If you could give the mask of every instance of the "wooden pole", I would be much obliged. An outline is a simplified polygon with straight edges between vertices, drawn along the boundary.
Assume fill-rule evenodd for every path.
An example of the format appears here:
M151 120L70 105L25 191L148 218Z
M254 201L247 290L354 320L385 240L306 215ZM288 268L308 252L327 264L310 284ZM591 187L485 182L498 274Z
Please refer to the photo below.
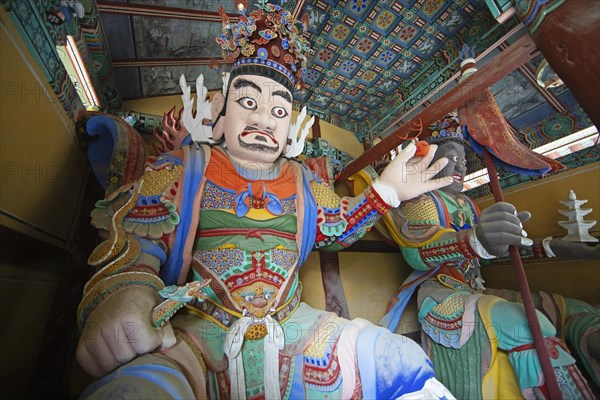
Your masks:
M551 399L556 400L562 400L562 395L558 385L546 346L531 294L520 256L518 246L510 246L509 251L526 314L542 369L545 380ZM490 187L496 203L504 201L503 194L500 186L496 167L493 158L487 149L483 146L483 156L490 180Z
M325 295L326 311L334 312L339 316L348 319L350 318L349 311L342 284L339 272L339 257L338 252L330 252L320 251L320 266L322 275L322 279Z

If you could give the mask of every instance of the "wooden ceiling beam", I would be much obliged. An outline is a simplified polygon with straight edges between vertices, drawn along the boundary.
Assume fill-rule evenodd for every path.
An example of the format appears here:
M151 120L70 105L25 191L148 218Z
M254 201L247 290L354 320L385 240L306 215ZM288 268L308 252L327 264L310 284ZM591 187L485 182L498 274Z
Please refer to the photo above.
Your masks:
M124 3L97 0L98 12L117 14L136 15L149 17L168 18L201 21L217 22L221 23L221 18L218 12L210 11L206 11L168 7L157 6L153 5ZM228 13L229 18L234 22L239 21L239 14Z
M111 61L114 68L135 67L145 67L168 66L185 66L208 65L217 63L219 64L226 64L224 60L220 58L186 58L183 57L179 58L146 58L124 59L115 59Z
M413 118L369 150L347 165L338 178L338 181L347 179L368 165L376 161L398 146L412 133L413 127L421 125L427 127L447 113L456 109L470 99L476 94L486 89L531 59L536 49L535 44L529 35L524 35L484 66L477 72L450 90Z

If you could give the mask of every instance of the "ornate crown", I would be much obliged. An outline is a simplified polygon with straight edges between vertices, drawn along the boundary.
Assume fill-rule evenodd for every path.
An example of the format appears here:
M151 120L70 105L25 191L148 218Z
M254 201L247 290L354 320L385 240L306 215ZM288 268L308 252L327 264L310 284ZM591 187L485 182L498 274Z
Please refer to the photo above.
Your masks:
M269 4L264 0L259 0L255 10L246 15L246 8L241 7L239 23L231 22L221 7L220 12L223 24L222 34L216 39L221 46L224 60L232 65L232 73L230 83L236 75L251 74L267 76L282 84L291 91L295 87L300 88L307 60L303 52L310 52L308 41L302 36L307 28L307 23L300 23L286 10L280 5Z
M449 113L439 120L430 125L429 128L431 135L424 140L430 143L437 143L449 140L455 140L464 141L465 138L461 128L457 113Z

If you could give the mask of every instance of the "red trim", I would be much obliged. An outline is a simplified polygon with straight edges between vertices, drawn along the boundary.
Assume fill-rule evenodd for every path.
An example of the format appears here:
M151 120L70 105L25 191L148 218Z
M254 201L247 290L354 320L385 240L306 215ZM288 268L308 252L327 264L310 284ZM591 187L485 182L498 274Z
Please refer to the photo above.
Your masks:
M170 211L162 204L158 204L156 205L139 205L129 212L126 219L134 218L139 219L149 219L162 216L169 215Z
M459 230L457 237L457 243L462 254L468 259L480 258L472 247L469 240L469 230Z
M386 203L372 186L369 186L365 191L366 200L370 205L382 215L385 215L392 207Z
M225 284L229 291L232 292L238 288L247 286L255 282L259 281L274 285L279 289L285 281L284 277L272 271L266 267L264 251L259 251L255 252L252 252L251 256L252 262L252 269L246 271L240 274L236 274L231 276L225 280ZM242 283L237 283L237 279L242 279ZM257 260L256 254L260 254L260 256Z
M212 237L234 235L241 235L247 237L256 237L262 239L262 234L266 235L279 237L291 240L295 240L296 238L295 234L271 229L245 228L229 228L225 229L220 229L200 230L196 232L196 237L200 238L205 237Z
M544 339L545 345L551 358L557 359L559 355L555 347L560 347L564 350L568 352L567 348L562 341L555 337L546 337ZM535 343L530 343L519 346L515 347L507 351L509 353L519 352L529 350L535 350Z
M424 319L436 327L446 330L457 330L461 328L461 326L459 323L462 319L462 315L454 319L450 320L446 320L440 319L435 317L430 314L426 314L428 315Z

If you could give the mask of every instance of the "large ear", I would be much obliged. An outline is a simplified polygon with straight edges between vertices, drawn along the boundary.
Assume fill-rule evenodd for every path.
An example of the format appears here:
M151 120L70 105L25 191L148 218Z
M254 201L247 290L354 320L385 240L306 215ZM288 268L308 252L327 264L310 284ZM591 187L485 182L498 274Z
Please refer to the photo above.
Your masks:
M212 105L212 115L213 125L213 132L212 136L213 140L218 142L222 139L224 132L224 127L223 129L225 118L218 118L219 115L224 107L225 103L225 98L222 92L218 92L213 96Z

